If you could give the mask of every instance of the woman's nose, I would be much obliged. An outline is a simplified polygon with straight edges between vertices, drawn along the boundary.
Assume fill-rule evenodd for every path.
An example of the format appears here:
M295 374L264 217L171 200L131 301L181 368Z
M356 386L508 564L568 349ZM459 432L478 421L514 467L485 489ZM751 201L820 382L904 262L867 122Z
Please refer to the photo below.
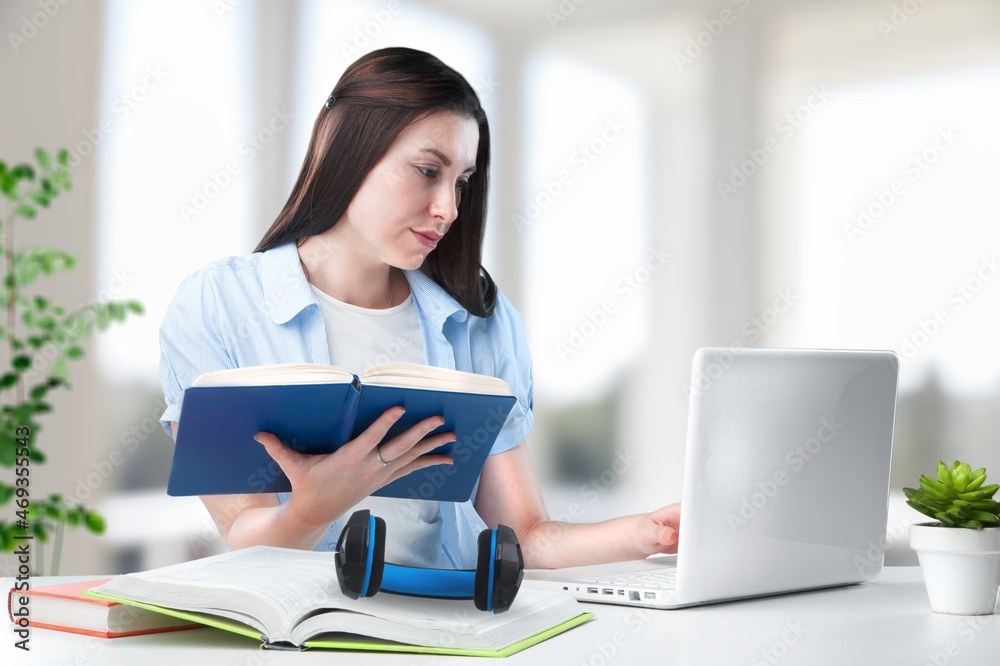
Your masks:
M436 189L434 197L431 206L431 213L434 217L443 221L449 224L457 218L457 208L460 202L460 192L455 188L444 185Z

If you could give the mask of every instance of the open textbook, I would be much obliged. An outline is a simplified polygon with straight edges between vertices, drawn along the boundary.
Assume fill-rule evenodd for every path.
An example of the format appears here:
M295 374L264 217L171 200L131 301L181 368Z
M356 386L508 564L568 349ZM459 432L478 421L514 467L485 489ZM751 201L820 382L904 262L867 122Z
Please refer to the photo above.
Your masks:
M334 567L334 554L263 546L257 546L150 571L119 576L85 594L163 613L259 639L265 647L280 649L320 648L492 656L506 656L578 625L593 617L567 594L522 588L508 612L496 615L477 610L471 600L422 598L381 592L372 597L353 600L341 593Z
M291 487L284 473L253 438L258 431L272 432L288 446L304 453L330 453L360 434L387 409L402 405L406 411L387 434L389 439L429 416L443 416L446 422L436 432L454 432L458 439L434 451L451 455L455 464L427 467L396 480L373 493L378 496L460 502L469 500L483 465L516 399L506 383L495 377L417 364L385 364L356 375L335 366L316 364L278 364L228 369L204 374L185 390L167 492L171 495L235 494L291 491Z

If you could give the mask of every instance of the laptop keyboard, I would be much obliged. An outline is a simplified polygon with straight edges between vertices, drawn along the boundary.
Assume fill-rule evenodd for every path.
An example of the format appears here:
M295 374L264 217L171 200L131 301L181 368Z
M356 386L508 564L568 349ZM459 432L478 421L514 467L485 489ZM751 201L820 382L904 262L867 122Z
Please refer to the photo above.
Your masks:
M621 588L635 588L657 590L666 590L675 588L676 578L676 570L670 570L659 572L640 572L603 577L580 579L583 583L599 586L603 585Z

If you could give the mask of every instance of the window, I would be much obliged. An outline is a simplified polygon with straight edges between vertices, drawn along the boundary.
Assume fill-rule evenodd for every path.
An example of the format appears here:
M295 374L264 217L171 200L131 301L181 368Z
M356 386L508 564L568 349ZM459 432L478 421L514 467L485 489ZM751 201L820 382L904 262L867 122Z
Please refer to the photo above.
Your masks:
M879 346L896 349L902 363L901 390L912 389L933 369L950 393L983 392L1000 384L1000 366L984 361L983 352L995 344L1000 322L1000 227L996 223L996 145L1000 145L1000 70L972 69L958 72L841 89L804 130L801 157L802 193L797 214L799 235L796 270L801 299L798 337L812 344L853 347Z
M99 126L92 135L92 149L77 150L80 160L98 159L98 234L96 289L99 298L136 298L144 303L147 313L97 337L97 351L103 372L113 381L135 380L158 384L158 329L168 304L182 278L200 266L225 255L241 253L252 247L250 199L253 164L268 134L286 122L279 114L266 118L250 107L246 63L251 46L252 12L234 12L220 16L210 3L188 0L165 4L108 0L105 14L107 42L103 56Z
M525 77L525 133L523 201L512 217L526 248L525 314L535 370L535 389L551 406L602 398L615 384L617 378L641 353L646 335L649 295L644 287L665 261L661 251L644 242L648 225L645 145L648 133L644 99L638 89L622 78L601 71L585 62L554 51L539 51L527 58ZM565 109L578 109L579 113L567 114Z

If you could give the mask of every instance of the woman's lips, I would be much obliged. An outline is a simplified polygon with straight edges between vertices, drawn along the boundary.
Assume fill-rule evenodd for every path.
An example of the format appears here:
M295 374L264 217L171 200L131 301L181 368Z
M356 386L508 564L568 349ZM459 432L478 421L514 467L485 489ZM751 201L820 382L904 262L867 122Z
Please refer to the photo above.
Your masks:
M412 229L411 231L418 241L426 247L433 249L435 248L442 237L444 236L435 232L420 232Z

